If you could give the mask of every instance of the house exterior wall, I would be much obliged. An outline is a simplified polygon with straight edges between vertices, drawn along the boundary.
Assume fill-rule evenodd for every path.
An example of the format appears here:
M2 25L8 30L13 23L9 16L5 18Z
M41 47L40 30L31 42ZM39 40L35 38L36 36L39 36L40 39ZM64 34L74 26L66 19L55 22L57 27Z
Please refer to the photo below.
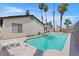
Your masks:
M44 32L43 25L36 20L34 19L36 18L31 17L33 18L29 17L17 17L15 18L5 18L3 21L3 31L2 36L3 34L3 39L17 37L26 36L30 35L34 35L38 34L38 32L44 33L42 32ZM12 23L22 24L23 32L21 33L12 33Z

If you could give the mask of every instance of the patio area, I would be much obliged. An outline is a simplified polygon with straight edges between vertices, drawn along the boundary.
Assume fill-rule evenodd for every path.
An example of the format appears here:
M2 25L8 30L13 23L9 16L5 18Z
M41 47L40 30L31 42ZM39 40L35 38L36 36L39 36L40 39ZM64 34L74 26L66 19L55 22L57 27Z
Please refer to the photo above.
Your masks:
M5 55L8 56L69 56L70 42L70 40L71 34L68 34L68 38L65 44L64 49L63 51L48 50L44 52L30 45L24 43L25 40L29 38L27 37L16 38L4 40L0 40L0 44L2 44L4 41L4 45L7 41L7 43L10 42L14 41L19 43L21 45L12 47L9 49L4 48L4 54L3 54L3 50L2 52L3 48L2 50L0 48L0 55L2 55L6 56Z

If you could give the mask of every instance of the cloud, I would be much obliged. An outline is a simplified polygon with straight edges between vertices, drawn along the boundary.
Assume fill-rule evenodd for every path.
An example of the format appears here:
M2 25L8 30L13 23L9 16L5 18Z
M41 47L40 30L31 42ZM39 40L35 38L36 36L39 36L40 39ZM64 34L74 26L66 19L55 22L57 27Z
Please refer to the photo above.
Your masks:
M11 16L11 14L0 14L0 17Z
M77 16L63 16L63 18L64 20L68 18L72 20L72 19L76 17ZM55 16L56 21L57 20L60 20L60 16Z
M14 13L12 12L16 13L20 13L24 11L25 10L18 8L14 7L10 7L6 6L8 7L5 6L4 8L7 12Z
M72 20L76 18L76 16L63 16L63 20L64 20L68 18L72 21ZM60 21L60 16L55 16L55 20L58 21ZM47 18L52 19L53 19L53 16L50 16Z
M0 17L8 16L17 15L24 14L25 12L25 10L20 8L8 5L3 5L1 6L0 4L0 9L1 7L0 11L3 11L0 13Z

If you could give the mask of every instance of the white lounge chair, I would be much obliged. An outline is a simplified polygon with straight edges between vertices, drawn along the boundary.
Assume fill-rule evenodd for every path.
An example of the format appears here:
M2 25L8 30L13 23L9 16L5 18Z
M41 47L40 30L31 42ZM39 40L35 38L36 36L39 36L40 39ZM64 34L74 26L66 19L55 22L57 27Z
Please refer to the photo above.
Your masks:
M18 43L20 42L14 41L9 41L5 40L7 41L0 41L0 49L3 47L10 48L15 47L21 44Z

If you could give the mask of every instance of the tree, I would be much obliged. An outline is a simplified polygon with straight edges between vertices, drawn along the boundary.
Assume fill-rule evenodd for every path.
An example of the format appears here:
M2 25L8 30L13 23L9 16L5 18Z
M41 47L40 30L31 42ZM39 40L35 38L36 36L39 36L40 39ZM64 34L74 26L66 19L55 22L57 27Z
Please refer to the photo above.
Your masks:
M40 11L41 9L41 19L43 23L43 11L42 13L43 7L46 5L44 3L40 3L39 6Z
M60 32L62 32L62 19L63 15L65 12L66 11L67 11L68 4L64 3L63 3L58 6L58 10L60 14Z
M51 20L49 23L50 28L52 29L53 26Z
M48 10L48 6L46 4L43 9L45 13L45 17L46 23L47 25L47 18L46 13Z
M26 13L24 14L29 15L29 10L26 10Z
M65 24L68 29L69 27L69 25L72 24L70 19L68 18L67 18L64 23L64 26Z
M53 32L55 32L55 3L53 3L53 10L54 8L53 13Z

